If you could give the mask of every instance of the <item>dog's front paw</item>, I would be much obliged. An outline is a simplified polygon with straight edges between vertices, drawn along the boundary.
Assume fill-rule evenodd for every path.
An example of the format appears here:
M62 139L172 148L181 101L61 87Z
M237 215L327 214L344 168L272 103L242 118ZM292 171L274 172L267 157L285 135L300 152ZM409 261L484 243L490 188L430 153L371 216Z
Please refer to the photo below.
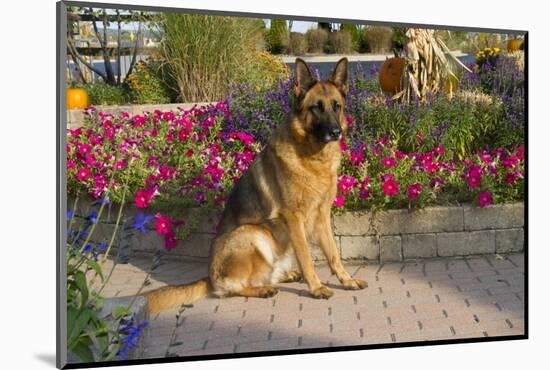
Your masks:
M358 290L366 288L369 284L365 281L360 279L351 279L347 280L342 283L345 289L348 290Z
M333 295L333 291L327 287L325 286L320 286L320 287L313 290L309 293L315 298L318 299L328 299Z

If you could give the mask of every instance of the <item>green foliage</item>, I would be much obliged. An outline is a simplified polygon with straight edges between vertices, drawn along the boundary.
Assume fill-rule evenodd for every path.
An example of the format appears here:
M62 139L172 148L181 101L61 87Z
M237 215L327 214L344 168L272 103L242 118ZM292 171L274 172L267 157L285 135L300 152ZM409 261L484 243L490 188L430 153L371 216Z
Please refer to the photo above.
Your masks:
M308 46L308 51L311 53L321 53L325 52L327 46L329 34L325 29L317 28L319 29L309 29L306 33L306 38Z
M239 79L244 72L243 60L247 59L257 45L262 36L261 22L253 19L202 15L193 15L177 13L164 13L161 25L163 36L163 41L160 49L162 58L167 62L167 79L170 87L178 91L179 99L184 102L215 101L223 98L233 82Z
M340 28L341 33L342 32L347 32L351 35L352 47L353 51L358 51L360 50L361 40L361 31L358 25L346 23L343 23Z
M393 28L392 29L392 36L391 38L392 48L396 50L402 50L404 46L405 38L405 28L399 27L395 27Z
M271 24L266 36L267 40L267 46L269 51L274 54L282 54L288 51L290 42L289 33L287 25L287 21L283 19L272 19Z
M128 77L126 81L128 85L132 102L136 104L165 104L171 102L171 91L162 79L162 64L158 61L151 60L147 62L142 61L138 62L132 74Z
M92 83L81 85L87 92L90 99L90 104L95 106L96 105L122 105L126 104L130 102L130 98L127 87L123 86L113 86L108 84L103 81L97 81Z

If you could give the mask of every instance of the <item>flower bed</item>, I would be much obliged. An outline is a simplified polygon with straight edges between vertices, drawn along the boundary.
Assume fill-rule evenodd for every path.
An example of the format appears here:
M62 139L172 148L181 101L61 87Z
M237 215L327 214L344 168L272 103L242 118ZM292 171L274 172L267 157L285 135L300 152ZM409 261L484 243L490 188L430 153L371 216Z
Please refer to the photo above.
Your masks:
M289 115L290 80L264 90L243 86L236 87L226 99L216 104L164 112L159 110L131 115L127 113L106 114L93 109L86 110L84 126L68 131L67 160L68 190L70 195L88 195L97 200L103 199L122 204L132 202L139 211L132 222L142 229L154 227L164 239L166 250L175 247L178 239L185 239L207 215L218 214L235 183L261 150L273 128ZM341 143L343 158L333 213L365 209L373 211L402 208L420 209L432 205L454 205L467 202L480 207L524 200L524 184L523 113L516 81L500 83L498 64L494 68L480 73L491 81L489 88L467 73L460 82L472 88L476 86L492 93L490 103L462 100L449 100L443 96L433 97L428 104L396 104L371 92L371 81L365 81L358 77L352 80L348 102L350 133ZM487 145L493 141L504 145L493 147Z
M67 168L69 193L89 194L95 200L107 196L116 203L132 201L137 208L145 213L155 214L157 232L165 236L165 246L169 249L175 245L176 236L183 239L195 228L201 217L211 209L219 209L237 180L248 167L262 146L254 136L244 131L228 130L223 124L229 113L227 105L222 103L175 113L158 111L147 114L131 116L121 113L117 117L90 110L86 126L76 130L69 130ZM348 141L342 143L344 157L334 206L336 212L356 209L419 208L433 204L449 204L468 201L483 207L493 204L523 199L524 152L522 146L480 151L463 160L454 160L440 145L424 152L402 153L391 138L382 138L370 145L365 143L352 149ZM140 216L148 222L153 220Z

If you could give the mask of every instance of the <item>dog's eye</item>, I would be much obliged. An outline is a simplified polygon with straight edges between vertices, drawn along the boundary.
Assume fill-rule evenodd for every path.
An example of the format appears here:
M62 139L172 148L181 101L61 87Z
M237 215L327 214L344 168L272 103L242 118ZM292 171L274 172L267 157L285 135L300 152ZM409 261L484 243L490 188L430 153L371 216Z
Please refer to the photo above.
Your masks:
M322 101L318 101L315 105L311 106L311 108L313 111L324 112L324 105Z
M333 109L336 113L337 112L341 109L341 105L336 101L332 101Z

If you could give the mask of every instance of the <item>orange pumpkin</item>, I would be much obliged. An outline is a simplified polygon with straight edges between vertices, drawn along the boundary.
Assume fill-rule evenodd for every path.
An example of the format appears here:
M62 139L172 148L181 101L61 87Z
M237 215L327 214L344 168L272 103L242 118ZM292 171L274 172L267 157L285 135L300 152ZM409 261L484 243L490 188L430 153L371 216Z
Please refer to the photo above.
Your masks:
M81 88L68 88L67 91L67 99L66 103L67 105L67 109L83 109L89 106L89 101L87 91Z
M513 40L509 40L507 44L507 51L510 52L514 52L520 50L521 50L521 46L523 45L523 40L521 39L511 39Z
M405 62L404 58L390 58L385 61L382 66L380 70L379 76L380 86L382 90L387 93L395 94L401 90L401 79L403 72Z

